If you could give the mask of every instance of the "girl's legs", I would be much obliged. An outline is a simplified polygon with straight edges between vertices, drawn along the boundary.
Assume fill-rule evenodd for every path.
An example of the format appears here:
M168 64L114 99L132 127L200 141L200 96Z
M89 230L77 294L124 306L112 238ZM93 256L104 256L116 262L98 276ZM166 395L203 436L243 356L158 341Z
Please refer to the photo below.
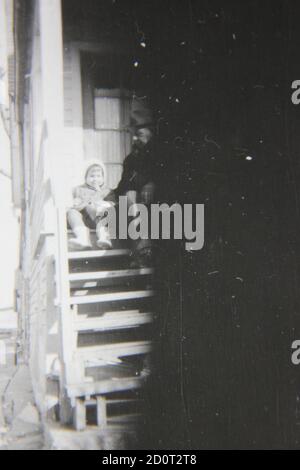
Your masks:
M100 222L99 220L96 226L97 244L98 248L103 249L108 249L112 248L112 243L111 241L109 232L108 227L101 224L101 220Z
M93 205L89 205L85 208L85 212L88 217L89 222L91 226L96 228L97 242L97 244L98 248L103 249L108 249L112 248L112 244L110 238L109 232L107 227L106 226L102 226L100 220L99 222L99 217L97 214L97 208Z
M89 234L89 230L84 223L84 221L82 213L75 209L70 209L67 213L67 219L68 223L72 230L75 236L75 238L70 239L70 243L75 247L80 248L91 247L91 244Z

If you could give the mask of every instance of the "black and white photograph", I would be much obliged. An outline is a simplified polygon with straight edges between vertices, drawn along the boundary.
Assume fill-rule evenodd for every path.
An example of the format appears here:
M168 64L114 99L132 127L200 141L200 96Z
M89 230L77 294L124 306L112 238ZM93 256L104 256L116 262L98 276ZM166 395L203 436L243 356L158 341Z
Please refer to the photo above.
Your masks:
M202 450L300 450L300 1L292 0L0 0L0 446L0 450L71 450L98 451L97 463L136 466L140 464L199 464Z

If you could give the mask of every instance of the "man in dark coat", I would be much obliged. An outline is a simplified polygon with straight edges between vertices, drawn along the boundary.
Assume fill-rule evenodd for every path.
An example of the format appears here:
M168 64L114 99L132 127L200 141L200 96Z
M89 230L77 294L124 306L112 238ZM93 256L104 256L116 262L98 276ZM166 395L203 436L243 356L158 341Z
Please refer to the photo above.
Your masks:
M154 200L155 183L158 170L158 163L156 153L153 144L153 132L150 127L141 126L137 129L133 145L132 152L125 158L121 180L115 190L115 194L117 198L123 195L127 195L129 205L136 203L142 203L149 206ZM151 241L149 237L149 240L139 240L135 246L133 252L133 264L141 266L151 264Z
M154 184L156 168L156 158L154 154L152 140L153 135L152 130L148 127L142 127L136 131L132 151L125 159L123 167L123 171L121 179L115 191L116 196L126 195L129 192L134 191L137 197L136 201L139 202L149 203L150 194L146 195L145 194L146 200L144 200L145 186L147 186L151 183Z

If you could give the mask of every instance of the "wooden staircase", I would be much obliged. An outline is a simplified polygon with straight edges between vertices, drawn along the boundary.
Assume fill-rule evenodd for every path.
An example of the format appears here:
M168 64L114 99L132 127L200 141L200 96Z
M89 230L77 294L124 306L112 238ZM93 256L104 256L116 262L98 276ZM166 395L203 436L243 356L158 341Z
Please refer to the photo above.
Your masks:
M61 421L68 422L72 421L76 430L84 430L87 424L96 424L101 427L109 425L130 423L142 413L143 386L149 375L149 355L151 351L151 343L153 323L153 268L130 269L129 249L117 246L110 250L67 251L69 316L63 327L62 343L65 354L63 369L63 377L60 381L61 398L60 403L60 413ZM66 414L66 399L69 404L69 410Z

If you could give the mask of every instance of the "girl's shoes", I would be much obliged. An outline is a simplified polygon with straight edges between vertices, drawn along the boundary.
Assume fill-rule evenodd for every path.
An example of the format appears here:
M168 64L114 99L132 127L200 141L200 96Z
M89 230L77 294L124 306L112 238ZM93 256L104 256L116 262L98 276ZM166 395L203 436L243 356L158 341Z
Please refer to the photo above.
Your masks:
M89 230L85 227L77 227L73 229L75 236L75 237L69 240L70 246L75 249L80 249L91 248L91 243L89 234Z
M97 247L101 250L107 250L112 248L112 242L109 240L98 240L97 243Z
M112 248L112 243L110 239L109 233L107 227L103 226L99 226L101 227L97 227L97 239L98 237L97 244L98 248L102 250L107 250Z
M84 249L91 248L91 244L85 241L86 240L82 240L79 238L73 238L69 240L69 245L71 249Z

